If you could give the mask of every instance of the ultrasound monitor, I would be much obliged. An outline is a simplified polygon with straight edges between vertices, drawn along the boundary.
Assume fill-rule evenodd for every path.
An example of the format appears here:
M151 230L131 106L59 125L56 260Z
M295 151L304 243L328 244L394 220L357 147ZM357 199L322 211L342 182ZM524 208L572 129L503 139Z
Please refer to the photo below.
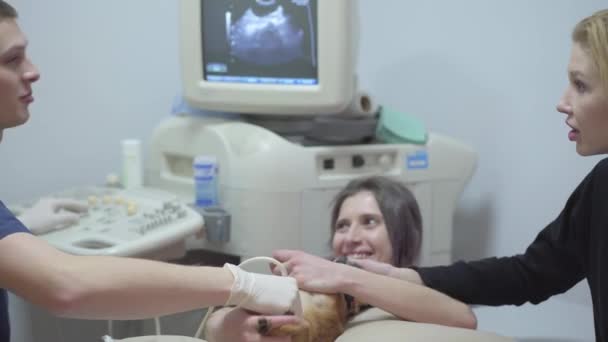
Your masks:
M352 100L355 90L355 6L351 0L181 0L180 41L182 77L185 98L192 105L201 109L248 114L260 114L294 116L332 114L342 111Z

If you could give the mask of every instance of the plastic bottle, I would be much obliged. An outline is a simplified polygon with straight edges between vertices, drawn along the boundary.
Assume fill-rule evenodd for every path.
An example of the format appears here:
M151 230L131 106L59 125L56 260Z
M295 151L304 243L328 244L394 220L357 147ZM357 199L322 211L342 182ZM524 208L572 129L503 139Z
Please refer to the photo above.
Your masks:
M141 187L143 184L143 172L141 152L141 144L139 140L132 139L122 140L122 184L125 189L129 189Z
M219 205L218 194L218 167L217 158L214 156L197 156L194 160L193 165L195 192L195 205L202 208L209 207L216 207Z

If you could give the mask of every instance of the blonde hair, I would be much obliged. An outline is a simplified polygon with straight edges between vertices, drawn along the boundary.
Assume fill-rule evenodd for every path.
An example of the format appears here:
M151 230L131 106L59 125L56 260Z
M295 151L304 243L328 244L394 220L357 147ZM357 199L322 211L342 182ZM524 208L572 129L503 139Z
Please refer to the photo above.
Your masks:
M575 26L572 35L573 42L581 45L584 49L588 51L598 70L605 89L608 91L608 9L604 9L596 12L590 16L583 19Z

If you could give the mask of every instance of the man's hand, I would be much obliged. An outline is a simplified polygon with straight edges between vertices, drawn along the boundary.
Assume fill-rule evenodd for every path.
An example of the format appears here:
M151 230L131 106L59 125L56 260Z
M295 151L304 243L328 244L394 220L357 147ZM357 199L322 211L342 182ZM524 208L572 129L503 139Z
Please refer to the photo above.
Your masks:
M42 198L33 206L22 213L18 218L32 233L38 235L47 233L54 230L65 228L79 221L80 213L88 211L88 205L84 202L70 199L60 198Z

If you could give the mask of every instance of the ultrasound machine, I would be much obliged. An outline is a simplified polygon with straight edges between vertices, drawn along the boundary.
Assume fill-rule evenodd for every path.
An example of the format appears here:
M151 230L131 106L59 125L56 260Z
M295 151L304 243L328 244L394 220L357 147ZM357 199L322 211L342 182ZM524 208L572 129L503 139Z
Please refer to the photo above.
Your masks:
M147 185L173 193L186 203L194 200L193 160L198 156L205 155L217 157L219 172L219 206L229 224L206 224L208 238L192 239L187 246L243 257L268 255L276 248L300 249L320 255L328 255L329 228L331 200L346 183L355 178L373 175L382 175L402 181L413 191L420 205L425 229L420 263L425 264L441 264L451 261L452 219L457 201L475 168L476 154L470 147L452 138L427 131L421 120L375 104L374 96L359 86L356 75L359 19L355 0L320 0L185 0L180 2L180 50L182 83L185 100L192 110L180 112L160 123L153 133L146 171Z
M475 169L477 156L469 146L455 139L426 130L423 120L378 103L370 90L361 88L357 76L359 18L356 0L180 0L179 43L183 105L153 130L145 158L143 188L127 189L115 186L72 189L55 195L89 200L90 212L72 227L41 236L59 248L73 254L130 256L172 260L197 250L243 259L255 256L268 256L276 249L298 249L322 256L330 256L330 211L332 198L350 181L360 177L380 175L401 181L413 192L419 204L424 228L420 265L448 264L452 257L452 221L457 202ZM218 201L212 209L193 206L195 196L194 163L199 156L211 156L217 161Z

